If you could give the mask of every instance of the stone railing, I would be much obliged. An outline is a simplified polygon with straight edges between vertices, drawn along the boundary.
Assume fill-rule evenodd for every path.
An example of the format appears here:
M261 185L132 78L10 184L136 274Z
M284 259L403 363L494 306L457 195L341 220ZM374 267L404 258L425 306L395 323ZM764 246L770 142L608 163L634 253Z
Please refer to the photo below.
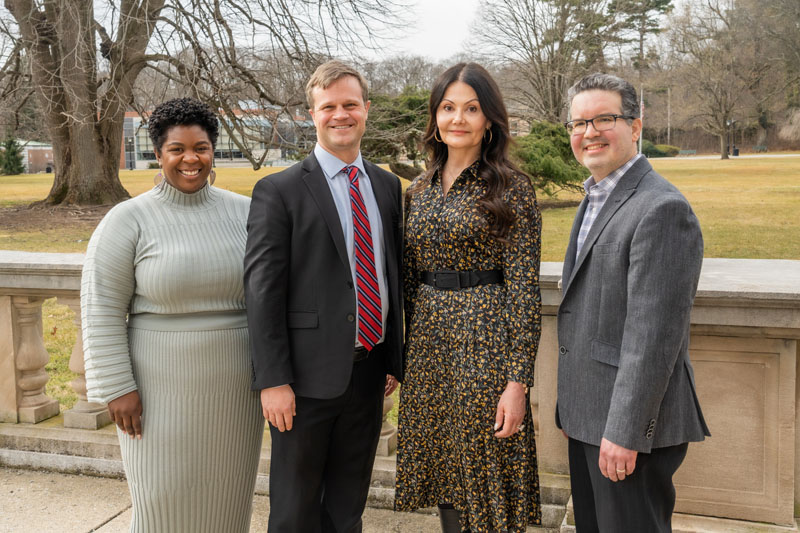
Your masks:
M37 423L60 413L58 402L44 394L48 376L44 368L50 359L42 337L42 303L47 298L54 297L75 312L75 322L80 332L80 281L83 254L32 253L1 251L0 256L0 422ZM79 399L74 407L64 413L64 425L72 428L96 429L110 423L110 418L105 407L87 402L81 337L78 333L68 366L77 376L70 384Z
M712 437L703 442L690 444L687 457L675 477L677 496L676 512L691 515L696 520L688 531L798 531L795 520L800 512L800 386L798 366L800 330L800 261L705 259L692 314L690 350L699 400ZM536 368L538 411L541 415L537 440L540 471L568 474L566 441L554 424L558 351L555 314L560 298L559 284L561 264L543 264L541 280L544 307L542 336ZM738 524L738 520L784 525L754 528ZM734 520L709 525L699 520L700 515Z
M692 315L691 353L700 403L713 436L702 443L691 444L686 460L675 477L678 515L698 521L686 530L749 531L750 522L760 522L758 531L798 531L794 518L800 510L800 388L798 357L800 333L800 261L706 259ZM59 404L45 395L47 353L42 338L41 306L44 298L55 297L76 312L76 323L80 326L79 298L82 254L42 254L0 251L0 422L35 423L59 413ZM553 423L558 356L555 313L560 300L560 263L543 263L540 277L543 302L543 325L532 399L536 417L538 459L542 474L568 475L566 441ZM78 377L71 383L80 401L64 415L64 426L95 429L108 422L103 407L86 402L81 340L78 335L69 366ZM380 450L391 455L395 438L394 429L384 425ZM712 527L702 521L722 518Z
M45 387L49 377L44 369L50 358L43 341L42 306L45 299L55 297L60 304L68 306L74 313L78 334L70 357L69 369L77 375L70 383L78 399L74 407L64 412L64 427L83 429L98 429L110 423L111 419L105 406L87 402L81 327L80 298L81 271L84 258L83 254L38 253L7 251L0 251L0 422L25 423L35 424L60 414L59 403L45 394ZM397 439L396 428L389 423L386 416L393 406L393 398L386 398L378 454L387 456L395 452Z

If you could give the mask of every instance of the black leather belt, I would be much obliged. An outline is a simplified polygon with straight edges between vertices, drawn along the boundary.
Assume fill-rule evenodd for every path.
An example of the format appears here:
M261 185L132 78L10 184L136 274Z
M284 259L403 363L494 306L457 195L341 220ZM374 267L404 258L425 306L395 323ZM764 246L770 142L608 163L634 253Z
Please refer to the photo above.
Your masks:
M426 284L434 287L438 289L449 290L472 287L482 285L503 283L504 278L502 270L466 271L459 271L439 270L437 271L423 271L421 274L421 281Z
M361 361L368 358L369 354L368 350L362 346L363 347L356 347L354 350L354 359L353 357L354 362Z

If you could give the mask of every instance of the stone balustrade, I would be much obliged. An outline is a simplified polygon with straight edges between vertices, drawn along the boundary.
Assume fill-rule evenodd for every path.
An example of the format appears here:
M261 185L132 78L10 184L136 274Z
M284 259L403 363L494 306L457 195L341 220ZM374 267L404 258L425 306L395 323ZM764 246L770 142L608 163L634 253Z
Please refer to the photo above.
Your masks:
M38 423L60 413L59 403L44 393L48 377L44 367L49 362L49 355L44 345L42 331L42 303L46 298L55 297L74 311L76 324L80 330L80 281L83 254L64 254L0 251L0 422ZM77 374L71 385L79 398L75 407L65 413L65 426L96 429L110 421L105 407L87 402L83 363L82 338L78 335L70 361L70 369Z
M795 518L800 512L800 382L798 365L800 330L800 261L706 259L692 315L691 351L698 394L712 438L690 445L688 456L676 476L677 499L676 515L699 521L696 529L715 531L749 531L753 522L759 522L757 531L798 531ZM80 326L79 296L82 255L11 252L0 251L0 422L35 424L59 413L58 403L44 394L48 356L42 337L41 305L45 298L55 297L76 312L75 323ZM543 303L542 337L536 367L536 384L532 392L540 470L543 474L568 475L566 441L552 422L556 399L557 351L556 312L560 299L560 263L543 263L540 277ZM78 335L69 364L76 377L71 384L79 399L74 408L64 413L64 426L93 430L109 422L104 407L86 402L81 339ZM386 420L382 429L380 452L391 455L396 441L395 430ZM715 529L702 521L721 518Z

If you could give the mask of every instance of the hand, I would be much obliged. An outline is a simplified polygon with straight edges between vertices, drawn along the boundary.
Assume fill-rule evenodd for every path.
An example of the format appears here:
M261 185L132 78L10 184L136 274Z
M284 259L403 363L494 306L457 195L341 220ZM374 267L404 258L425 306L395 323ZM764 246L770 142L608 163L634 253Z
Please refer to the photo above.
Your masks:
M279 386L263 389L261 395L262 412L264 417L270 424L281 432L292 430L293 422L293 418L296 414L295 396L291 385L287 384Z
M132 438L142 439L142 424L141 417L143 410L139 393L136 389L113 400L108 403L108 410L112 420L117 426L121 430L125 432Z
M627 449L603 438L600 447L598 466L603 476L614 482L624 480L626 476L632 475L636 465L637 451Z
M387 373L386 378L386 382L385 386L384 395L386 397L390 396L395 390L399 384L398 380L393 376Z
M526 397L524 385L517 382L508 382L505 390L499 399L497 408L495 426L495 436L499 438L505 438L517 433L526 413Z

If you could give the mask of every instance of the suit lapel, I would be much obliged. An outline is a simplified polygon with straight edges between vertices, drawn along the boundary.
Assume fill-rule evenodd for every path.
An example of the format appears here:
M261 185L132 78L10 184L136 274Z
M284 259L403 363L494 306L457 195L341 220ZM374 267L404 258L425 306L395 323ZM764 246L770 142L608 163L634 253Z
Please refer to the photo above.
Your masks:
M350 267L343 230L331 192L325 176L313 153L303 161L303 169L305 173L302 178L306 184L327 226L339 256L343 263L348 267L348 272Z
M583 218L588 205L588 196L585 195L578 208L571 231L562 271L562 290L565 290L567 282L571 279L571 274L575 266L577 242L580 229Z
M644 175L653 169L645 157L641 157L624 175L612 192L592 225L574 265L569 274L568 280L564 286L563 293L565 295L576 273L580 269L594 244L605 227L620 207L634 194L639 183ZM570 245L573 255L577 244L577 233L570 237ZM579 230L583 216L582 212L579 220L577 216L573 231L576 225ZM588 204L588 197L583 201Z

